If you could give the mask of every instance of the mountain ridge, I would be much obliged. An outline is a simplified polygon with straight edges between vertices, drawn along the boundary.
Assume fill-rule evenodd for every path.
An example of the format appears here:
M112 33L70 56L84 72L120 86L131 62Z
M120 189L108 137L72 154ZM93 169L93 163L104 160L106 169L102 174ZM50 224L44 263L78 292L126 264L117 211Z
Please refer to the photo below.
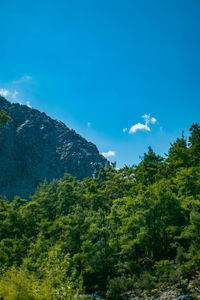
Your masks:
M11 103L0 95L0 110L4 110L12 119L4 126L0 132L0 167L2 176L0 178L0 194L5 195L10 201L16 195L27 198L34 192L38 185L46 179L49 182L56 178L60 178L67 172L81 181L86 177L94 177L100 166L107 167L109 163L99 152L96 146L69 128L62 122L55 120L48 116L43 112L18 103Z

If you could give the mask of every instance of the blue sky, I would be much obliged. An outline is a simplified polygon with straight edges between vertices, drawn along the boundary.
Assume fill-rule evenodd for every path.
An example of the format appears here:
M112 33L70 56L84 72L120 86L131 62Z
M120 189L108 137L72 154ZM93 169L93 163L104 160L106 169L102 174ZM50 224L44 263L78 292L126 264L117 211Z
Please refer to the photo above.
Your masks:
M74 129L83 136L97 145L101 153L108 153L110 161L117 161L117 166L130 165L140 162L139 156L146 152L150 144L156 153L162 154L167 152L170 144L184 131L187 136L190 125L194 122L200 122L200 2L196 0L169 0L165 1L155 0L100 0L47 0L0 0L0 7L1 14L0 23L1 42L0 49L0 92L13 102L20 102L45 112L52 117L65 123L69 127Z

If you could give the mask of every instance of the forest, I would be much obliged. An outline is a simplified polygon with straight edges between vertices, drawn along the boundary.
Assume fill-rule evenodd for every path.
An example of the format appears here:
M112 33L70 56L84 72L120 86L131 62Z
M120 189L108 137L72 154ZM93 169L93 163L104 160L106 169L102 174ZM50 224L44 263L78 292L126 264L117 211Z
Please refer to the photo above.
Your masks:
M32 300L51 299L63 299L88 298L80 295L96 293L107 299L128 299L123 296L130 291L137 293L150 293L156 295L159 290L169 286L181 290L190 295L191 299L196 299L200 282L200 125L195 123L191 126L189 137L182 136L177 138L170 146L164 158L157 154L149 147L138 165L128 166L117 169L115 164L111 164L107 169L101 169L96 178L89 178L79 181L67 174L62 179L41 184L31 199L22 199L16 196L10 204L4 196L0 198L0 295L8 299Z

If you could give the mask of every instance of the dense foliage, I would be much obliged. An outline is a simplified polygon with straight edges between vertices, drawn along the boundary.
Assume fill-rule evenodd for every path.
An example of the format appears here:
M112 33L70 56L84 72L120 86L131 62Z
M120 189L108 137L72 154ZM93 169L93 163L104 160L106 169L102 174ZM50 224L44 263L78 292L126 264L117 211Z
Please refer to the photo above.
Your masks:
M11 204L2 197L0 201L0 269L1 273L0 292L8 299L72 299L75 294L98 292L110 299L120 299L120 294L129 290L140 289L154 289L156 285L162 283L183 285L198 272L200 260L200 130L199 124L193 124L190 129L190 135L188 140L183 136L171 144L169 151L165 158L155 154L150 146L138 165L117 170L114 164L105 170L101 169L97 178L87 178L81 182L66 174L61 180L55 180L49 184L45 182L32 197L32 202L16 197Z

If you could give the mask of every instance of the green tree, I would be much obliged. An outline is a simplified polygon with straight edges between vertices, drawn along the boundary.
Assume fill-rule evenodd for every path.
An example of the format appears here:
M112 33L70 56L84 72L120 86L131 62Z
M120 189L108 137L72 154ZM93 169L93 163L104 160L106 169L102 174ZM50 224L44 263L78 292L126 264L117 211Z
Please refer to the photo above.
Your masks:
M190 160L193 166L196 166L200 161L200 125L198 123L194 123L190 128L189 144L190 154Z
M162 163L163 159L161 156L155 154L151 147L149 145L148 152L149 153L144 153L144 155L140 164L136 167L135 172L135 176L138 183L142 183L145 184L145 185L154 183L156 179L156 175L158 175L159 170L161 166L161 161Z
M189 151L187 147L187 142L184 136L183 134L181 138L177 138L175 142L170 146L166 160L170 167L170 170L173 174L177 172L180 168L184 168L188 167L190 163L189 158Z

